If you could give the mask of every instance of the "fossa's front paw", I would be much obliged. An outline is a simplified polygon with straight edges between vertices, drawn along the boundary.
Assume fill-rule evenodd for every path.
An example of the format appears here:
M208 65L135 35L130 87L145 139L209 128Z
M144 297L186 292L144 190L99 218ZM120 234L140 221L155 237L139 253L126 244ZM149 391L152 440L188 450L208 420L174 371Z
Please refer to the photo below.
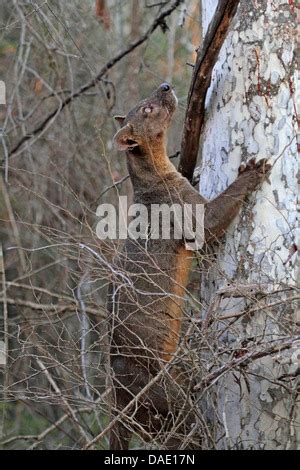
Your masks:
M240 178L245 178L245 182L249 190L254 190L258 186L265 180L267 180L269 173L271 169L271 165L266 159L262 159L257 162L255 158L251 158L246 164L242 164L239 169L238 173Z

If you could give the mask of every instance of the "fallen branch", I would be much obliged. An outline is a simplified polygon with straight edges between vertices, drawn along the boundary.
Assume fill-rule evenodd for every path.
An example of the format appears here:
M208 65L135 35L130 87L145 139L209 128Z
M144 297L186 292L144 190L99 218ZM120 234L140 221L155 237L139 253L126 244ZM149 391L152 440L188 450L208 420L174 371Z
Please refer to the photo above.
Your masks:
M189 92L188 101L181 147L181 156L179 166L179 171L190 181L192 181L193 175L197 160L199 145L200 134L203 126L205 113L205 100L208 89L210 85L212 72L220 51L225 39L239 4L239 0L219 0L219 3L204 40L203 46L199 49Z

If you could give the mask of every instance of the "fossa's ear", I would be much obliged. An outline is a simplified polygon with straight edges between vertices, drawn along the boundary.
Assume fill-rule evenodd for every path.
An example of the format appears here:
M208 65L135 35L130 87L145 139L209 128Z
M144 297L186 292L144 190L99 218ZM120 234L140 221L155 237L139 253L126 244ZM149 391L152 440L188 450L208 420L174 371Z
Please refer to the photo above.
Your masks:
M126 116L121 115L117 115L115 117L114 115L114 119L121 125L119 126L122 126L126 118Z
M134 139L132 131L132 127L128 123L127 125L121 128L115 135L113 139L115 145L118 150L123 151L130 150L137 146L138 146L138 144Z

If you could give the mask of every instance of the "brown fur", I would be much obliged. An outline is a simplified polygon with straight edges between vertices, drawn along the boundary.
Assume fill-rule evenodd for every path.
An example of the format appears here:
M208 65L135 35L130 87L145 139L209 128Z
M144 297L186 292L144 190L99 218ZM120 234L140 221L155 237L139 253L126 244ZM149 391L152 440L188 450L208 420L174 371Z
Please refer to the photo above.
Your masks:
M186 250L184 240L169 240L127 240L116 262L116 275L110 288L109 307L111 313L111 363L114 393L114 413L118 414L157 374L175 358L180 339L184 297L193 255L191 251ZM150 209L150 204L205 204L205 242L211 242L222 235L239 210L246 195L255 189L263 179L270 166L263 159L258 164L252 159L246 167L241 167L238 178L215 200L208 202L180 175L167 157L166 148L166 134L177 103L174 93L161 86L148 98L140 103L125 117L117 117L122 126L115 137L117 148L126 151L128 167L134 190L134 202L144 204ZM188 374L184 374L176 367L165 373L147 389L140 399L112 429L110 444L111 449L127 449L132 430L145 434L143 438L168 436L172 420L182 413L186 418L178 431L183 435L189 432L191 424L194 420L193 411L188 398L188 391L192 384ZM180 444L180 438L171 438L164 441L165 448L177 448ZM134 420L130 419L134 411Z

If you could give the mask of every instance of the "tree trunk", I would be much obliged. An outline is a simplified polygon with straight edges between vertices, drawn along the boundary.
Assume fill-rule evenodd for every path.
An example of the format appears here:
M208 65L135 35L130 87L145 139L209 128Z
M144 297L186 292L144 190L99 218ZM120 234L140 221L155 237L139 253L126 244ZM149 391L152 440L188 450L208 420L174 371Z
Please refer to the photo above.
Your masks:
M260 190L250 197L243 209L232 225L224 241L215 251L215 262L209 266L201 283L201 296L209 315L206 341L213 353L204 360L215 365L210 372L253 351L262 351L262 357L224 371L206 392L205 412L212 425L216 442L215 447L219 449L299 449L300 429L299 380L297 385L299 374L300 343L297 339L300 318L296 311L299 306L295 286L298 274L297 259L297 173L296 112L294 95L295 73L295 2L286 0L242 0L233 27L223 47L214 71L206 102L207 117L202 137L202 166L200 193L211 199L222 191L235 179L239 165L253 157L257 159L268 157L273 165L269 183L265 182ZM202 17L204 34L217 4L217 0L204 0L202 4ZM273 345L290 339L295 340L292 348L272 353ZM219 318L230 315L230 319ZM220 288L225 289L218 294Z

